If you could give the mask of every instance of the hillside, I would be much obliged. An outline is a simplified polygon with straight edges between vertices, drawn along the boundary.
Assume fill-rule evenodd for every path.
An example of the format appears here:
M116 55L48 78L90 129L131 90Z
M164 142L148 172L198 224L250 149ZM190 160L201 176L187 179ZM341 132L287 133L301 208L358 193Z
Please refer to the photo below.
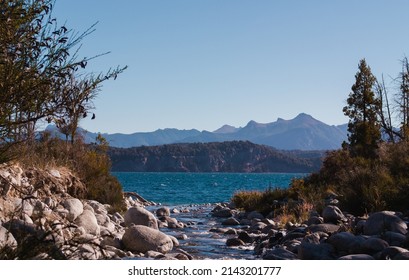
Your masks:
M282 152L267 146L259 145L246 141L231 141L233 142L192 143L164 145L158 146L126 148L110 148L109 153L112 163L112 171L143 172L311 172L319 169L322 152L310 153L303 158L304 153L298 152Z

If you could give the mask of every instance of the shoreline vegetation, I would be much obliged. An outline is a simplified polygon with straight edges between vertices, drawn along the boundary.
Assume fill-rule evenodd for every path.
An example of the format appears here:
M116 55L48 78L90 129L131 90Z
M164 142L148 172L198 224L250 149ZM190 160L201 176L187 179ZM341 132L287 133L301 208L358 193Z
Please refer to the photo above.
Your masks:
M96 75L84 72L91 59L78 59L76 49L82 40L94 30L94 26L82 33L76 33L64 26L59 26L52 16L52 0L26 1L1 1L0 54L0 74L3 78L0 84L0 259L121 259L125 258L192 259L192 255L179 247L179 239L162 232L161 228L186 229L196 223L182 223L172 216L177 214L164 207L156 209L155 215L144 207L151 204L133 196L124 196L121 185L110 173L111 162L107 154L108 144L100 134L93 145L85 145L76 132L81 119L94 116L92 103L104 81L115 78L126 69L121 67ZM215 206L211 213L220 223L220 227L211 230L219 234L228 234L227 247L253 246L256 255L263 259L409 259L407 226L409 211L409 63L405 57L402 61L402 71L394 81L398 85L394 97L396 104L389 101L391 95L383 80L376 80L364 59L360 61L344 112L350 119L348 126L348 139L339 150L328 152L320 170L303 179L294 180L288 190L272 189L265 192L242 192L234 194L231 202ZM40 122L54 123L66 137L65 141L52 138L47 133L37 134L36 129ZM399 124L398 128L393 127L394 119Z

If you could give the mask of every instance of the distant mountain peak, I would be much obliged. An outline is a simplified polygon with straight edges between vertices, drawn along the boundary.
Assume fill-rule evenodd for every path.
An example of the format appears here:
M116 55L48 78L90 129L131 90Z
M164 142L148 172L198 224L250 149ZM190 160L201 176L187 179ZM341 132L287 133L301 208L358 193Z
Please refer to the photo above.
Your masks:
M229 125L224 125L218 129L212 132L214 133L225 134L237 132L240 128L237 128L233 126Z

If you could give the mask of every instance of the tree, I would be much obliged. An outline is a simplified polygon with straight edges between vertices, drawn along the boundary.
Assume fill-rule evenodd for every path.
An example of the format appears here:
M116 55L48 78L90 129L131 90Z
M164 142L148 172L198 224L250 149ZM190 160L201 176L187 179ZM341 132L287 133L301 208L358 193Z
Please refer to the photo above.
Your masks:
M351 153L355 156L361 156L365 158L372 158L376 157L378 145L381 139L380 126L378 119L378 114L381 109L381 103L379 99L375 97L374 90L376 79L372 73L370 68L363 58L358 65L359 70L355 76L356 81L352 87L352 91L349 95L347 102L348 105L343 108L344 114L350 118L348 126L348 133L349 146Z
M126 68L118 68L105 74L93 75L85 75L81 72L92 58L84 58L80 59L77 57L79 45L83 39L94 31L94 25L82 33L78 33L63 26L59 26L56 20L52 15L53 0L15 0L13 1L0 1L0 144L2 149L0 155L7 151L10 144L20 143L34 138L36 123L41 120L54 121L57 125L69 121L70 135L74 135L72 129L78 125L79 115L85 116L92 107L92 99L96 97L99 88L102 82L110 78L114 78ZM70 111L74 107L74 111Z
M399 76L400 88L399 86L400 91L397 95L397 100L396 100L399 110L400 117L401 121L400 125L400 136L401 140L405 141L409 141L409 63L406 57L402 61L402 71Z

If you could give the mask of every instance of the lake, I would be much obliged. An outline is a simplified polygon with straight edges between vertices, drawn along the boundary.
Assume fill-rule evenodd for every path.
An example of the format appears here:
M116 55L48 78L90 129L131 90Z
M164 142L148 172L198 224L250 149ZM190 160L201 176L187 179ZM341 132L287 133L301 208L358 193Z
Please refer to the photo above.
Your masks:
M224 202L229 201L233 194L238 191L245 190L265 190L270 187L287 188L293 178L301 178L309 174L301 173L148 173L126 172L113 172L112 174L118 178L123 187L124 191L129 191L136 192L146 199L152 201L163 204L170 205L199 204Z

